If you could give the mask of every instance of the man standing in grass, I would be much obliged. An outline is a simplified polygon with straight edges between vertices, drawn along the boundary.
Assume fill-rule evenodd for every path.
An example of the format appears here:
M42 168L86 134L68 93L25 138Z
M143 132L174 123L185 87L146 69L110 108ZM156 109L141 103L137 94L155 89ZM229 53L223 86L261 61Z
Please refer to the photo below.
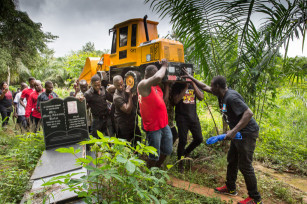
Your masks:
M2 120L2 127L4 127L8 125L8 123L12 110L12 93L9 89L8 83L6 82L2 82L0 86L0 109Z
M27 129L27 124L25 116L25 110L24 106L21 105L20 100L22 92L24 89L28 88L27 84L23 82L21 84L21 92L17 93L14 99L14 108L15 106L14 113L14 117L17 118L17 125L18 123L22 131ZM24 99L23 102L26 106L27 102L26 99Z
M257 182L253 166L252 167L253 156L256 144L256 140L259 135L259 127L254 118L252 117L253 113L246 104L242 96L237 92L226 86L226 78L222 76L217 76L212 79L211 83L211 87L197 80L186 72L185 68L184 71L187 75L185 77L189 78L196 83L199 88L218 97L219 105L224 118L229 125L231 130L227 132L225 139L231 140L231 143L227 158L228 164L227 169L226 182L225 186L216 188L215 192L223 194L233 195L237 195L236 188L236 183L238 171L239 169L244 177L249 197L238 204L260 204L262 203L260 195L257 188ZM238 131L242 134L242 140L233 139Z
M34 133L35 132L36 132L40 124L41 116L41 115L38 109L37 108L37 99L39 95L43 92L43 87L42 89L41 81L37 80L35 80L34 85L35 91L31 93L27 101L25 116L28 123L29 124L30 124L30 120L32 120L32 125L35 127L32 127ZM32 119L30 119L30 116L32 116Z
M113 101L113 98L111 94L107 92L105 87L101 85L101 79L96 73L91 79L91 88L84 93L85 98L88 105L91 109L92 117L93 117L92 128L92 135L97 138L99 138L98 135L97 131L101 132L105 135L109 136L111 135L111 131L107 128L107 123L110 116L109 115L108 105L107 100L112 101Z
M84 93L85 95L85 93L89 88L88 89L88 84L86 80L82 79L84 80L80 80L79 84L79 88L80 90L78 93L76 90L75 97L78 99L82 102L85 98ZM92 116L91 112L90 107L87 107L86 111L87 119L86 117L88 128L89 133L91 133Z
M26 108L26 104L24 103L23 102L25 98L27 102L29 98L31 94L31 93L35 91L34 85L35 81L35 78L34 77L30 77L28 80L30 88L27 87L27 88L23 90L21 95L20 98L20 104L25 108Z
M53 98L57 98L59 96L54 92L53 91L53 83L50 81L46 81L45 84L45 92L44 92L38 96L37 101L36 107L39 111L40 109L40 103L44 101L47 101Z

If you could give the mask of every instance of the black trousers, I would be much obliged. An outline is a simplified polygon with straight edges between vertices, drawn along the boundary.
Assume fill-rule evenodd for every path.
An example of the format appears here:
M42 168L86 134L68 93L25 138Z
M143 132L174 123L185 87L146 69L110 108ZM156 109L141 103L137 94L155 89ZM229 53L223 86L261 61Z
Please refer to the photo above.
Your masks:
M199 122L198 120L194 122L188 121L180 121L176 122L178 128L178 132L179 140L177 152L178 156L178 159L181 159L182 156L185 156L192 152L193 150L203 142L202 132L201 131L201 127ZM192 134L193 139L191 143L190 143L186 149L185 147L187 144L187 137L189 129Z
M10 119L11 111L10 109L9 111L5 108L1 108L0 112L1 110L2 125L3 128L5 126L8 125L9 119Z
M35 134L38 130L40 130L41 120L40 118L37 118L33 116L31 116L32 124L32 129Z
M173 145L175 143L178 138L178 133L176 127L175 126L171 128L171 130L173 138Z
M95 138L99 138L98 135L97 131L99 131L105 135L103 136L109 136L107 129L107 118L103 119L104 118L93 118L92 123L92 133L91 131L92 136L97 137Z
M228 189L232 190L236 190L236 182L237 178L238 170L240 170L244 177L249 196L255 200L260 202L261 197L258 191L257 186L257 182L253 166L252 167L253 156L256 144L256 140L259 134L259 132L250 133L242 134L242 140L232 140L231 143L227 158L228 163L227 170L226 184Z
M118 127L117 125L117 137L120 138L125 139L130 142L131 142L133 146L136 146L137 142L137 141L141 141L141 132L139 127L136 124L135 129L130 127L124 127L119 125Z
M26 115L19 115L17 119L17 122L20 126L22 128L25 130L26 130L28 125L27 126L27 122L25 116Z

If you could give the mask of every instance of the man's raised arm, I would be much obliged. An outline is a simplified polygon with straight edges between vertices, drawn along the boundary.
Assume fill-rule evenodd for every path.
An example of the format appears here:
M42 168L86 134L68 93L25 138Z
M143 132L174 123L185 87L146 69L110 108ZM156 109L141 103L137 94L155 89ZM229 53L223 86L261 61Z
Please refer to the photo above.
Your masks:
M183 71L186 75L182 76L184 78L188 78L192 80L197 86L198 87L203 90L209 93L212 93L211 88L211 87L201 82L196 79L191 75L189 74L185 68L182 69Z
M162 81L163 77L165 76L166 70L168 66L168 63L166 59L162 59L160 63L162 64L161 68L152 76L141 81L138 86L138 90L140 95L144 97L148 96L150 94L151 86L157 84Z

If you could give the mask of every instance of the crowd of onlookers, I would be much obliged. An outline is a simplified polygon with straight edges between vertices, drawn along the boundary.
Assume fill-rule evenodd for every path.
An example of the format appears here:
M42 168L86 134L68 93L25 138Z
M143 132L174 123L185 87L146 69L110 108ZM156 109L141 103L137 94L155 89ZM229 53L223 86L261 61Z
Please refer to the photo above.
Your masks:
M26 83L22 82L21 85L14 94L9 90L9 86L6 82L2 82L0 86L0 108L2 120L2 126L4 129L7 125L10 118L13 112L13 117L17 119L16 122L23 132L26 131L31 131L36 132L40 125L41 116L40 109L40 102L45 101L58 96L53 91L53 84L50 80L45 82L45 90L42 86L42 82L32 77L31 76L28 81L29 87Z
M236 188L235 184L238 170L242 171L248 190L249 198L240 203L261 203L261 198L257 188L257 183L252 164L254 150L259 131L256 121L252 118L253 114L239 93L227 87L225 78L221 76L214 77L209 86L197 80L183 68L183 72L187 75L181 77L188 79L184 82L162 82L169 64L166 60L162 60L160 70L154 65L148 65L145 70L144 79L137 84L137 91L124 83L124 79L119 75L113 77L112 85L104 71L100 76L96 74L91 79L90 84L85 80L76 81L74 85L74 91L69 95L77 98L81 101L86 100L87 108L87 119L89 131L94 137L98 137L97 130L108 136L114 136L125 139L134 145L141 140L141 129L145 132L148 145L157 148L157 154L150 154L147 163L148 167L161 167L166 157L172 153L175 141L179 138L177 152L179 163L178 168L180 172L184 172L183 158L189 157L190 153L203 142L201 127L197 113L196 106L197 100L203 100L205 91L217 96L224 120L228 123L231 130L227 132L226 138L231 140L228 158L226 185L215 189L216 192L225 194L236 195ZM0 107L2 119L2 126L6 126L13 110L11 105L14 104L14 116L22 129L29 131L31 126L34 133L39 127L41 118L40 103L59 96L53 92L53 84L49 81L45 82L45 89L43 89L41 82L31 77L28 85L22 82L20 90L14 97L6 82L1 83L0 98ZM232 140L240 130L243 140ZM193 139L187 147L189 130ZM139 127L138 120L140 115L142 121Z

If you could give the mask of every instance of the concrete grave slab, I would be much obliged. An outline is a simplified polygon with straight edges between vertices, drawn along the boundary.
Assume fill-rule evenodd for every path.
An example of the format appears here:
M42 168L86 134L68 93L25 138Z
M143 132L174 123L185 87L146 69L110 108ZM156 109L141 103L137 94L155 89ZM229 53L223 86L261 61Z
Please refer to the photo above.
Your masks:
M31 177L31 180L34 180L42 178L48 177L59 174L72 171L74 170L81 169L82 165L76 165L76 158L74 155L67 153L60 153L54 150L58 149L56 148L52 148L54 149L46 150L44 151ZM74 147L74 149L76 149L80 148L81 150L76 156L79 158L84 156L83 150L83 146L77 145L79 144L75 144L73 145L68 145L63 147L67 148L70 147Z
M64 185L54 184L53 186L43 187L42 184L48 181L52 178L57 176L61 176L74 173L79 173L71 178L79 179L82 176L88 174L85 172L87 172L85 168L80 168L82 169L74 170L69 172L63 173L53 176L48 177L41 179L37 179L32 181L32 188L30 192L25 195L22 203L23 203L28 199L30 194L36 194L40 196L36 196L31 200L32 204L41 203L42 203L45 198L46 204L57 203L65 203L78 204L85 203L81 200L83 199L78 198L77 194L73 192L69 191L62 191L67 187Z

